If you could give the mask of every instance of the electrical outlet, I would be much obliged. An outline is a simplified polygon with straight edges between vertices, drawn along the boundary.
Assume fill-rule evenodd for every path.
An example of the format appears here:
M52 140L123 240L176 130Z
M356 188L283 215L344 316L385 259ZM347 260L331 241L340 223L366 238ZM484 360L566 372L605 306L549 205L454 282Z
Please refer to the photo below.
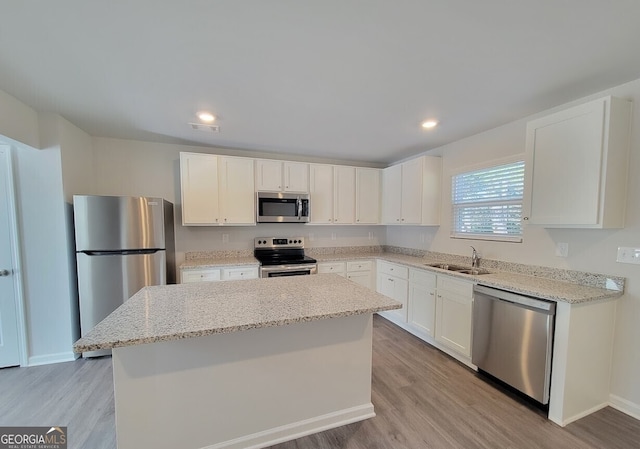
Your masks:
M617 252L617 256L616 261L620 263L636 264L640 264L640 248L628 247L619 247Z
M314 241L314 235L313 233L309 233L308 236L308 240L310 241Z
M373 240L374 238L374 233L372 232L368 232L368 238L369 240Z
M557 243L555 252L556 256L561 257L568 257L569 248L569 244L567 243Z
M229 243L229 234L222 234L222 240L223 244L225 244Z
M426 234L422 233L420 235L420 243L424 244L426 240Z
M336 234L337 233L333 232L331 234L331 240L336 240Z

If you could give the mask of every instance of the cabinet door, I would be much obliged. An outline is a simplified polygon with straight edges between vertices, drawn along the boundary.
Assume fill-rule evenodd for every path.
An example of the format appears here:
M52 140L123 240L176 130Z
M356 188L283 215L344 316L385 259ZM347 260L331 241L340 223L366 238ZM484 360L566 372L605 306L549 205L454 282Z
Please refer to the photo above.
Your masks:
M329 273L337 274L344 277L345 275L345 262L322 262L318 264L318 274L325 274Z
M407 280L392 276L382 272L377 273L377 292L396 300L402 303L402 307L403 308L384 312L383 315L405 322L407 321L407 307L408 285Z
M254 177L254 166L253 159L247 158L221 157L219 170L220 182L220 207L222 214L222 224L231 224L250 225L255 224L255 200Z
M355 168L346 166L334 166L334 223L341 224L353 224L355 221Z
M402 224L420 224L422 220L422 206L423 158L418 158L402 164L401 197L401 216L400 220Z
M436 275L422 270L410 269L410 275L408 301L408 321L419 333L433 337L434 333L436 309Z
M422 216L421 223L424 225L440 225L440 213L442 201L441 190L442 192L442 157L437 157L423 156L424 170L422 178L423 187L422 190Z
M210 225L217 224L219 220L218 179L218 157L213 155L192 153L180 153L182 220L182 225Z
M356 168L356 224L378 224L380 221L380 170L376 169L360 168Z
M329 224L333 223L333 166L320 164L310 164L310 222L317 224Z
M282 162L280 161L267 160L257 159L255 166L255 172L256 190L261 191L273 191L278 192L282 190L282 181L283 177L282 172Z
M373 283L372 281L373 279L371 271L360 271L356 272L348 272L346 278L370 289L371 289Z
M257 267L236 267L232 268L222 268L222 280L238 280L257 279L259 270Z
M181 272L181 283L187 283L209 281L218 281L221 279L220 270L218 269L182 269Z
M383 223L388 224L400 224L401 215L402 177L402 165L396 165L387 168L382 171L382 209Z
M284 162L284 191L289 192L296 192L307 193L309 190L309 164L305 163Z
M603 99L548 116L528 123L527 132L527 161L531 168L531 201L529 222L535 224L565 225L578 224L597 224L599 216L600 185L605 106Z
M471 357L471 352L472 310L473 304L472 284L455 280L448 277L439 275L437 288L435 338L442 344L466 357Z

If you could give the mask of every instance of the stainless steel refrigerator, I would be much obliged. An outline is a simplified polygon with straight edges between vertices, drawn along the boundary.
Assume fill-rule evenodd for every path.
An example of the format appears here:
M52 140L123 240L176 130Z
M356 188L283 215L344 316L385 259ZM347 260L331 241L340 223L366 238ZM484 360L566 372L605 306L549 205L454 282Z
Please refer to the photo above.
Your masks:
M83 336L108 315L144 286L175 283L175 260L173 204L161 198L75 195L73 199L81 332ZM84 352L83 357L94 357L110 354L110 350Z

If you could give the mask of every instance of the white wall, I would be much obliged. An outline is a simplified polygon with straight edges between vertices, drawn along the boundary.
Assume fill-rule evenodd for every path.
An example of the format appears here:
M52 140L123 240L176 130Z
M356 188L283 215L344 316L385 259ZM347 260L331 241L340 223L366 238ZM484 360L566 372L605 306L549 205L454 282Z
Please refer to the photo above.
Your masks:
M0 135L17 142L36 148L40 148L38 126L38 121L37 112L14 97L0 90Z
M617 317L611 390L614 400L630 401L623 406L640 417L640 355L638 344L640 337L640 266L615 263L617 246L640 246L640 112L640 79L565 105L559 106L556 110L609 94L633 100L635 110L632 127L631 159L629 165L627 221L624 230L592 230L548 229L532 226L525 226L522 244L450 239L450 176L452 171L484 162L524 153L526 120L552 112L545 111L523 120L517 121L442 147L436 150L443 155L442 225L437 228L397 228L388 226L386 236L387 244L471 256L469 245L474 245L483 257L502 260L623 276L627 278L626 294L617 302ZM555 257L555 245L559 242L569 243L569 258Z
M93 183L93 177L86 171L92 169L92 164L87 162L92 159L91 140L88 135L56 114L38 114L34 132L43 147L42 151L20 144L13 145L15 160L16 198L21 248L28 360L28 365L34 365L74 359L72 344L79 336L79 323L71 198L76 188Z
M256 226L240 227L182 227L181 222L179 159L179 152L200 152L250 157L264 157L264 154L218 148L210 148L106 138L93 138L96 192L105 195L137 195L162 197L175 204L175 213L177 263L184 261L184 253L192 251L249 250L253 248L254 237L300 235L307 239L306 243L308 247L316 247L362 245L382 245L385 233L384 227L374 226L324 226L285 224L260 224ZM228 243L223 243L223 234L228 234ZM322 160L322 162L337 162Z

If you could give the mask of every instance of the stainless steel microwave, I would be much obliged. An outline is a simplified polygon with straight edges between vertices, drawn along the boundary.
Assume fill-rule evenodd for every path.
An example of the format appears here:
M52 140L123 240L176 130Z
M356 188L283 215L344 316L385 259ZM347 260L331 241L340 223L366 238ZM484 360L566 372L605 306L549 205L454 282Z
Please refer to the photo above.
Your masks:
M309 222L309 194L303 194L281 193L267 192L257 192L257 210L256 221L259 223L304 223Z

